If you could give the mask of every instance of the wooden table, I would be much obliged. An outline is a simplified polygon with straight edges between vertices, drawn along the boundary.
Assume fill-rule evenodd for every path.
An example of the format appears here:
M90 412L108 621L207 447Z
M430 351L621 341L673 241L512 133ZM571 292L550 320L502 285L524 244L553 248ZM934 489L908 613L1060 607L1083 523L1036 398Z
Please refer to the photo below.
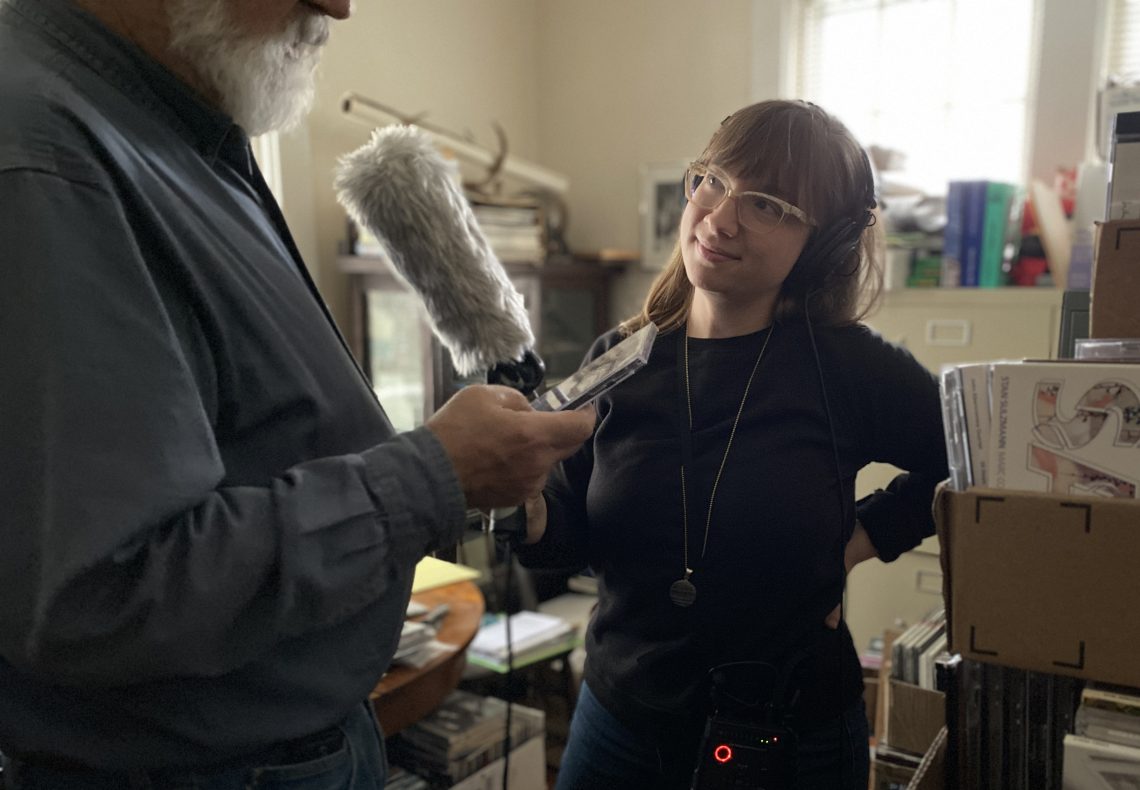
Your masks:
M384 675L370 696L385 737L394 734L435 709L446 695L456 688L466 665L466 649L478 630L484 610L484 599L474 582L466 581L443 586L413 595L411 599L432 608L446 602L451 609L441 623L436 640L458 648L434 658L421 668L394 666Z

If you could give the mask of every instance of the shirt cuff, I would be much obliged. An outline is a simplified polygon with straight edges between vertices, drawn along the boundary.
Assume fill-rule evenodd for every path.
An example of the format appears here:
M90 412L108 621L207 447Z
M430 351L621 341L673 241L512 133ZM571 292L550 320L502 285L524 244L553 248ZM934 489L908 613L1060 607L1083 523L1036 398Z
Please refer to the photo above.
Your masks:
M466 502L456 472L441 443L429 429L422 427L399 435L361 454L365 462L367 484L373 494L379 518L387 523L394 553L420 554L455 543L463 538L466 520Z

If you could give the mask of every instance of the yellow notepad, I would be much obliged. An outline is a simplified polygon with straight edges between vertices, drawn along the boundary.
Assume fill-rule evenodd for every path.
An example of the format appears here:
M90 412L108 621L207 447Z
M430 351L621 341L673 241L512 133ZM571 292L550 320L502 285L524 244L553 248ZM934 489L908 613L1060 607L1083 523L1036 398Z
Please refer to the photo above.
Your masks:
M478 579L481 575L479 571L471 567L454 563L443 561L427 555L416 566L412 590L414 594L456 582Z

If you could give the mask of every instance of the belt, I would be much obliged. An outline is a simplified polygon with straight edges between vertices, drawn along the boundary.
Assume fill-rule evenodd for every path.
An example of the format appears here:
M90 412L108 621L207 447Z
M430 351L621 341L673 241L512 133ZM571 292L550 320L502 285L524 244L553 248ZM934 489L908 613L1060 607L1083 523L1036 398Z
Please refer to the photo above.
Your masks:
M37 754L16 756L6 755L14 780L24 775L46 772L113 786L130 787L160 787L177 777L193 774L200 775L237 770L245 767L280 766L305 763L337 752L344 746L345 734L339 725L334 725L316 733L272 744L251 754L203 767L147 769L122 771L94 768L61 756Z

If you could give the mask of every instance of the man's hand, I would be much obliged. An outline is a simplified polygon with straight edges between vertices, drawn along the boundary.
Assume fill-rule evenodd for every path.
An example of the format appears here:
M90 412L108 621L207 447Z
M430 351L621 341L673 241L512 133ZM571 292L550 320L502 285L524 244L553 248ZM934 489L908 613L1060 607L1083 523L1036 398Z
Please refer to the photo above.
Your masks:
M568 412L536 412L522 394L510 388L492 385L470 385L459 391L426 422L426 426L439 438L454 466L469 506L481 509L518 505L539 494L553 465L572 454L592 433L596 415L592 406Z

